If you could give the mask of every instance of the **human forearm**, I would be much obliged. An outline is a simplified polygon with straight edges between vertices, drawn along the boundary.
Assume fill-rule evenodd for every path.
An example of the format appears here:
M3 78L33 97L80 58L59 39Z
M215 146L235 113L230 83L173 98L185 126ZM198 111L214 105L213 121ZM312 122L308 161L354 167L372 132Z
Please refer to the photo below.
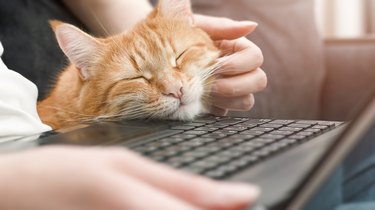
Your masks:
M65 5L85 24L92 30L95 34L104 36L116 34L121 32L129 28L135 24L144 17L152 10L152 6L150 4L147 0L78 0L64 0Z

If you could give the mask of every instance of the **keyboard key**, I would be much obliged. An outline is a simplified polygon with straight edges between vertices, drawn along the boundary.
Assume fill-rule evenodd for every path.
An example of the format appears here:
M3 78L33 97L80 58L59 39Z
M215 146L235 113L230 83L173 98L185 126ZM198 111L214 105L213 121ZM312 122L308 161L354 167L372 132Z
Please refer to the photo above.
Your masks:
M187 172L196 174L200 174L205 171L205 169L200 167L188 166L183 167L181 168L182 170Z
M301 128L307 128L312 126L309 124L299 124L295 123L293 124L289 124L288 127Z
M232 127L246 127L248 129L253 128L258 126L260 124L245 123L240 123L238 124L232 125Z
M171 145L172 145L172 143L167 141L163 141L157 140L159 141L156 141L145 144L146 147L156 147L160 148L167 147Z
M243 159L237 159L239 160L234 160L228 163L229 164L234 166L238 168L242 168L248 165L249 165L249 161L241 160Z
M234 145L234 144L238 144L244 142L245 140L241 138L235 138L232 136L229 137L224 139L222 139L217 142L225 142L230 143Z
M227 119L222 119L224 120L218 120L218 123L222 124L226 124L230 125L240 123L244 120Z
M239 126L231 126L224 128L224 130L237 131L243 131L249 129L247 127Z
M251 120L249 118L245 117L233 117L233 119L241 121L246 121Z
M192 157L197 159L207 156L209 153L210 155L210 152L198 151L194 150L196 151L189 151L182 154L180 155L183 157Z
M273 152L281 151L282 150L292 145L285 142L279 143L281 142L276 142L278 143L271 144L269 148L272 152L273 149Z
M302 135L307 137L315 135L314 134L314 132L313 132L302 131L297 133L298 135Z
M168 147L164 150L173 151L175 151L179 153L187 151L192 150L193 146L185 145L183 144L186 142L182 142L182 143L174 145L175 146Z
M192 135L182 134L178 134L171 137L176 138L181 138L186 140L187 139L191 139L196 137L196 135Z
M216 142L209 144L212 146L220 147L221 149L225 149L233 146L234 145L233 143L225 142Z
M210 124L205 126L207 127L222 128L230 126L226 124L222 124L214 123L215 124Z
M263 134L266 132L254 130L248 130L246 131L240 132L239 134L243 135L247 135L258 136Z
M226 172L222 170L218 169L214 169L204 173L203 175L209 177L213 179L219 179L223 178L226 174Z
M200 160L202 161L195 162L189 165L195 168L201 168L205 170L207 170L213 168L218 165L217 163L208 161Z
M198 136L199 135L203 135L208 133L208 131L199 131L189 130L191 131L186 131L182 134L186 135L184 134L189 135L197 135Z
M274 120L272 121L271 122L271 123L285 125L286 125L296 122L293 120Z
M188 123L184 124L184 126L193 127L200 127L205 126L205 123L204 123L190 122L192 123Z
M300 124L304 124L312 126L312 125L316 125L318 123L315 121L298 121L295 123Z
M220 134L233 135L239 132L237 131L232 130L228 130L222 129L224 130L218 130L211 133L216 134Z
M192 147L198 147L204 145L205 143L201 141L197 140L190 140L192 141L188 141L180 143L179 145L183 146Z
M230 174L238 170L238 167L235 165L228 164L220 166L216 169L214 170L221 171L225 174L223 175L226 175Z
M204 159L203 160L203 161L207 161L219 164L222 164L229 161L232 158L230 158L226 156L219 156L215 155L215 156L208 157Z
M203 137L199 138L194 138L193 141L200 141L205 144L213 142L217 141L216 140L215 138L206 138Z
M267 151L271 153L277 152L278 151L282 148L283 148L282 146L277 144L278 143L274 143L274 144L269 145L263 148L262 149L262 150Z
M232 117L228 116L215 116L215 119L218 121L223 120L232 119Z
M157 155L151 155L148 157L155 161L159 161L158 162L162 161L166 159L166 157L162 155L163 156Z
M257 149L259 147L253 146L236 146L232 148L230 148L230 151L233 151L243 153L248 153L253 151Z
M251 164L257 162L259 159L259 157L252 155L249 155L242 157L239 159L238 160L244 161L248 163L246 164Z
M198 127L200 128L196 128L193 130L200 131L204 131L213 132L219 129L220 128L208 127Z
M242 140L243 141L252 139L256 136L248 134L243 134L239 133L241 134L236 134L228 137L225 139L232 139L230 138L235 139L239 139L238 141Z
M170 128L170 129L175 130L191 130L195 128L196 127L189 126L183 125L185 126L175 126Z
M303 128L291 127L283 127L278 130L280 131L286 131L297 132L303 130Z
M297 139L292 139L289 138L281 140L278 142L274 144L284 145L285 145L285 146L294 144L298 143Z
M243 155L245 153L241 151L236 151L235 149L231 148L230 149L226 151L222 151L215 154L214 155L227 157L233 159L233 158L237 158Z
M164 163L166 163L166 164L174 168L179 168L183 166L185 164L178 162L170 162L168 161Z
M175 150L164 150L160 151L156 151L150 155L155 157L157 156L165 158L168 158L178 154L179 153Z
M316 125L311 128L316 129L325 130L329 128L329 126L323 125Z
M251 131L259 131L266 132L270 132L276 129L274 128L260 127L256 127L248 130Z
M215 120L215 122L217 117L213 115L200 115L202 116L198 116L196 120Z
M217 120L207 119L197 119L192 122L194 123L200 123L209 124L217 122L215 121Z
M190 163L196 160L196 158L194 157L178 156L180 157L174 157L166 161L166 163L170 164L174 163L178 163L182 165ZM175 166L178 167L180 166Z
M204 147L197 148L195 151L202 152L213 153L218 151L222 149L221 148L213 145L207 144L209 145L207 145Z
M290 135L294 133L293 131L289 131L275 130L276 131L272 131L268 134L277 135L281 135L286 136Z
M205 137L218 139L223 138L228 136L227 134L219 133L210 133L208 134L201 136L205 138L207 138Z
M315 134L317 134L321 132L321 130L319 129L313 128L309 128L303 131L306 132L311 132Z
M152 146L139 146L132 149L136 151L136 152L143 153L148 153L153 152L159 149L158 147Z
M336 126L336 123L332 122L319 122L318 125L323 126L333 127Z
M266 156L270 155L271 151L270 151L266 149L262 149L255 151L251 154L257 157L261 158L268 157Z
M257 148L262 147L268 143L263 139L253 139L253 140L239 144L239 146L243 146L245 147L247 146Z
M170 138L161 139L163 140L171 142L169 143L175 143L173 144L179 143L185 141L186 141L186 139L174 137L168 137Z
M266 124L259 125L261 126L259 127L272 128L279 128L284 126L281 124L266 123Z
M273 121L269 119L251 119L249 120L248 120L242 123L245 124L255 124L259 125L267 123Z
M282 135L269 134L265 134L260 137L262 138L271 139L275 139L275 140L284 138L286 136Z

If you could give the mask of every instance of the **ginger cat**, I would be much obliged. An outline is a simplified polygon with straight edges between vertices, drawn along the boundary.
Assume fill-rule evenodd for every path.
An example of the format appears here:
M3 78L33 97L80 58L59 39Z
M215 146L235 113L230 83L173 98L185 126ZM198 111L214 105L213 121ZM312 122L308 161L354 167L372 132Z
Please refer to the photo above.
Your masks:
M106 38L95 38L83 32L74 26L56 21L51 21L59 46L68 58L71 64L59 75L55 86L47 98L38 104L38 111L43 122L56 129L77 124L99 120L118 119L165 119L190 120L199 114L206 111L209 94L209 84L218 65L216 61L220 53L214 43L206 33L193 24L190 0L160 0L158 5L151 14L132 29L121 34Z

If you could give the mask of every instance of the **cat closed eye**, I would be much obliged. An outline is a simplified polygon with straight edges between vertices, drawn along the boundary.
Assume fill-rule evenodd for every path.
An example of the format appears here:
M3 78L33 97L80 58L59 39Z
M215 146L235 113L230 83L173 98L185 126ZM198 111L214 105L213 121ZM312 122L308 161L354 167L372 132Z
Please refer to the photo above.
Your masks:
M149 82L149 78L148 80L147 78L143 76L140 76L136 77L130 79L132 80L143 79L144 81Z
M189 50L189 48L185 50L181 53L181 54L177 56L176 61L176 65L177 63L176 68L180 62L180 61L185 53Z

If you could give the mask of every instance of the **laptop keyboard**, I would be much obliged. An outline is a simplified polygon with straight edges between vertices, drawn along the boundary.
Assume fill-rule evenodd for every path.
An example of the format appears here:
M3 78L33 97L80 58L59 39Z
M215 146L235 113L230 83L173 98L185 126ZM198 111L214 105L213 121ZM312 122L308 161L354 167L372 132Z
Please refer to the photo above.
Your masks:
M336 122L318 121L282 120L259 119L220 117L205 117L192 122L173 126L170 129L174 131L172 135L154 140L132 147L132 149L156 161L164 163L176 168L210 177L216 179L223 179L272 156L309 140L336 127L341 124Z

